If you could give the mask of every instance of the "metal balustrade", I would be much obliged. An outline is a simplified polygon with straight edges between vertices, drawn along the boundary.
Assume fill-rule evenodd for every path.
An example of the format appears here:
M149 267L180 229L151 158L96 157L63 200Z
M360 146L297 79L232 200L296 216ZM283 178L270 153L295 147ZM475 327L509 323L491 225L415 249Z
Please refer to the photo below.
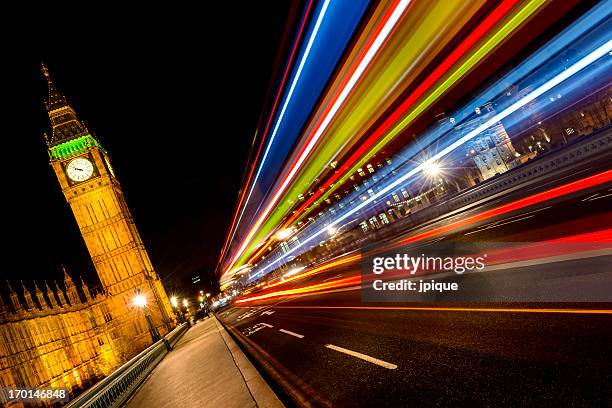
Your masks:
M168 350L163 340L159 340L113 372L113 373L96 384L67 405L68 408L108 408L119 407L124 404L129 397L168 352ZM188 323L183 323L165 336L165 340L169 343L171 347L177 343L181 336L188 329Z

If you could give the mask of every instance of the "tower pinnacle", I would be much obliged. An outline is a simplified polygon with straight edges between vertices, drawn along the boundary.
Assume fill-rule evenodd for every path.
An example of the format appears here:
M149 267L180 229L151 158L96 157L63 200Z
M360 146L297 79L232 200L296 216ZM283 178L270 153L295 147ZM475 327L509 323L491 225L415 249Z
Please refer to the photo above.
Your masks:
M65 96L59 92L51 78L47 67L41 63L41 70L43 75L46 80L48 88L48 96L45 102L45 107L48 113L51 122L52 130L51 136L47 141L49 146L54 145L83 136L89 135L89 132L84 124L79 120L75 111L69 104Z
M45 103L47 111L51 111L68 105L66 98L58 91L53 82L51 78L47 67L41 62L41 70L47 82L48 88L48 97L46 103Z

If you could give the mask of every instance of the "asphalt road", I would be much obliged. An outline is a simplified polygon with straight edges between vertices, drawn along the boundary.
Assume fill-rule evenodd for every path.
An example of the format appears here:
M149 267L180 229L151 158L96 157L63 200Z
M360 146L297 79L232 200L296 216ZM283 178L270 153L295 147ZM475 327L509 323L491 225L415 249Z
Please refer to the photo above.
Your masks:
M315 305L329 303L328 295L309 296L309 305L295 305L288 301L261 308L234 308L220 314L224 323L236 327L268 354L268 362L292 373L303 383L291 384L306 394L316 392L320 399L338 407L473 406L578 406L582 407L609 406L611 400L612 368L612 315L584 315L578 314L395 310L391 308L372 310L352 308L338 309Z
M257 358L284 374L285 382L316 406L361 407L496 406L572 406L587 407L612 406L612 304L564 303L450 303L446 302L418 303L362 303L359 287L352 286L313 293L280 297L236 305L219 312L220 319ZM438 239L461 241L539 241L609 229L611 225L612 191L608 185L574 195L561 202L549 203L460 228ZM302 287L358 275L358 265L348 265L279 286L273 290ZM594 272L588 261L573 260L549 265L531 265L522 271L523 275L565 273ZM501 281L516 277L516 270L497 271ZM609 285L612 280L607 274L602 282Z

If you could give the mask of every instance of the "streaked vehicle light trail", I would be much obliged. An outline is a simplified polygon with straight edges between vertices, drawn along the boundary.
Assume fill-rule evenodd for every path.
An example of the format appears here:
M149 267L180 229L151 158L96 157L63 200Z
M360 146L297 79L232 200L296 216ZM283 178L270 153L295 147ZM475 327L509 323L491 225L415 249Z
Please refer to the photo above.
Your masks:
M242 244L233 258L228 269L231 269L237 259L244 251L267 216L274 207L304 161L308 156L319 139L367 67L371 62L389 34L407 8L411 0L401 0L395 7L393 12L385 23L383 28L357 68L344 88L321 124L309 141L301 153L298 159L293 165L290 171L257 220L244 240Z
M458 230L458 228L524 208L599 185L612 182L612 170L604 172L560 186L471 216L443 226L435 228L410 236L395 243L398 246L403 244L421 241L445 233ZM296 294L309 293L334 288L343 287L361 282L361 277L357 276L358 281L353 278L344 278L339 280L327 282L294 289L277 291L260 295L240 299L238 303ZM599 242L610 242L609 229L592 234L586 234L553 240L547 242L581 242L595 240ZM304 278L328 269L328 265L326 264L312 270L294 276L292 280ZM361 256L351 256L336 261L337 265L349 265L358 261ZM274 287L287 282L280 283L267 286Z
M406 126L471 69L531 15L537 12L544 2L543 0L533 0L515 10L514 1L507 1L496 8L447 58L448 65L452 66L451 60L459 61L463 59L462 63L449 73L436 69L430 76L432 85L437 82L432 75L439 74L438 79L448 76L436 87L427 86L427 79L417 87L404 103L372 134L358 147L358 153L352 155L348 160L338 159L343 163L327 182L322 186L317 188L309 199L307 203L312 203L316 198L315 207L334 192L333 186L340 186L353 173L386 144L403 130ZM282 203L267 220L260 230L265 230L280 221L280 216L286 213ZM303 219L308 214L306 203L291 215L281 228L285 228L295 221ZM322 169L330 153L326 152L323 158L309 164L310 168ZM250 264L269 246L267 242L249 259ZM470 43L475 44L483 40L487 36L489 37L476 49L470 50ZM392 129L388 129L400 116L404 116L410 113ZM427 96L415 108L413 103L419 100L427 91ZM504 25L491 32L500 20L504 20ZM305 186L304 181L296 181L296 185L301 183ZM308 180L314 177L311 171ZM260 231L259 237L266 231ZM331 139L338 139L337 135ZM301 180L307 175L302 175ZM509 19L509 13L513 13ZM404 108L405 112L400 112Z
M312 32L307 43L306 48L301 58L295 75L286 96L278 118L267 145L258 168L246 198L245 202L248 203L251 197L253 190L258 179L271 147L274 142L279 126L283 119L288 105L291 100L294 91L308 57L311 49L329 5L330 0L326 0L321 8ZM234 264L232 260L228 269ZM240 218L241 218L243 213L242 211Z
M318 199L323 191L326 191L344 175L351 172L348 168L351 168L396 121L439 79L479 40L498 22L507 14L519 0L507 0L502 3L444 59L444 61L433 70L402 103L360 146L349 158L343 161L342 172L338 172L334 174L316 191L314 195L308 198L284 224L285 226L289 225L303 214L303 211L312 205L314 201ZM327 196L332 192L328 192L324 195Z
M433 155L429 160L434 162L439 160L469 140L473 138L496 123L507 117L519 109L552 89L564 81L568 79L586 67L612 51L612 40L609 40L590 53L525 96L462 137L445 147ZM258 276L275 264L324 233L329 226L336 226L361 209L383 196L415 175L423 171L426 163L422 163L407 172L374 195L332 221L326 226L313 233L308 237L301 240L300 244L295 246L284 254L278 257L266 267L253 276Z
M257 165L262 149L265 144L267 135L279 101L284 89L285 82L290 71L296 51L297 51L303 31L309 16L312 5L314 0L310 0L306 8L304 15L297 32L296 39L291 51L271 109L269 117L265 127L259 147L254 159L254 163L249 172L246 181L244 185L248 187L251 183L252 177ZM245 194L247 190L244 190L240 196L234 217L230 226L230 231L220 255L219 262L223 261L227 247L234 240L236 229L239 226L246 208L242 203L248 203L248 198L244 201L247 194ZM248 194L249 198L254 187L251 187Z

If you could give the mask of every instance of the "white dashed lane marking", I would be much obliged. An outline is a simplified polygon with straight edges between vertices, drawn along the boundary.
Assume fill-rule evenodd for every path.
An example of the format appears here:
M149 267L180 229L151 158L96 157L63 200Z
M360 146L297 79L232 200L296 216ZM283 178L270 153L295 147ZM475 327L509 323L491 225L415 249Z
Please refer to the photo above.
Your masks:
M325 347L348 355L358 358L371 363L375 364L388 369L397 369L397 365L375 358L361 353L344 348L330 344L326 344Z
M300 338L304 338L304 335L299 334L288 330L283 329L279 329L280 332L296 337L302 339Z

